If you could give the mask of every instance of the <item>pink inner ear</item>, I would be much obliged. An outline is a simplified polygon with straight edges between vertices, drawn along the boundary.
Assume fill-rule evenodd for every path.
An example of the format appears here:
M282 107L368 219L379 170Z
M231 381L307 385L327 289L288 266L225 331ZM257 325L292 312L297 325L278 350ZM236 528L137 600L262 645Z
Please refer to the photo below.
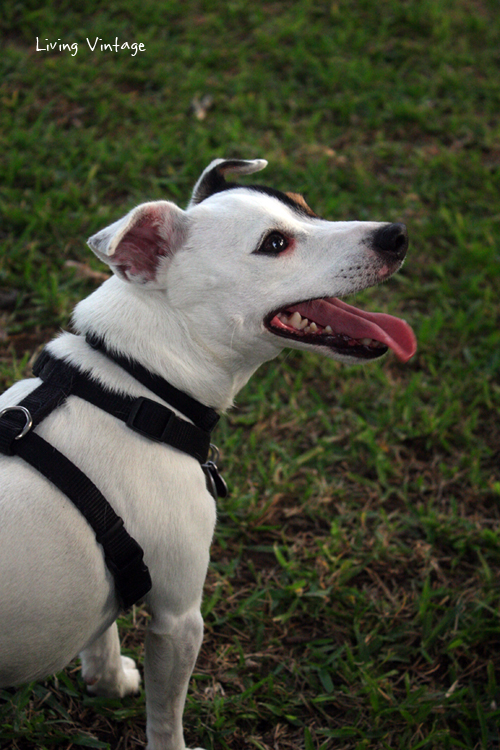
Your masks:
M155 281L159 258L167 255L171 252L165 240L160 233L158 225L161 220L159 212L151 210L139 218L135 224L129 229L119 243L113 255L113 262L127 276L141 276L145 281Z

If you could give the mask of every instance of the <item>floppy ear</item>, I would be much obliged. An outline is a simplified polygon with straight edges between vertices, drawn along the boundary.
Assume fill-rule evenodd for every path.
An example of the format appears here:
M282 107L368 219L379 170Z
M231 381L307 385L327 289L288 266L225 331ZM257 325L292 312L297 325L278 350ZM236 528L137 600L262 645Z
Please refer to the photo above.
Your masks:
M188 209L199 203L213 194L223 190L230 184L225 181L225 173L241 174L245 175L254 173L263 169L267 166L268 162L262 159L250 160L234 160L216 159L205 169L194 188L190 203Z
M158 287L162 286L159 276L160 267L164 268L164 259L171 257L183 243L187 228L187 218L184 212L171 202L157 201L139 205L122 218L89 238L88 244L95 254L110 267L117 276L126 281Z

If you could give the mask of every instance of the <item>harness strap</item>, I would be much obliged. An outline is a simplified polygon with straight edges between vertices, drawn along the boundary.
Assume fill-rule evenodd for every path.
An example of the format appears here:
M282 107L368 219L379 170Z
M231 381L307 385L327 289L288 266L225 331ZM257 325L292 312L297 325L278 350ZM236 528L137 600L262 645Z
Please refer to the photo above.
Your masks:
M65 456L31 429L23 436L27 418L25 411L29 413L34 427L64 400L66 395L57 385L43 383L17 405L3 410L0 421L0 452L9 455L18 455L55 485L71 500L94 530L97 542L102 545L106 563L114 578L117 593L124 609L128 609L151 589L152 583L148 569L143 560L143 549L127 532L121 519L91 480Z
M220 417L215 411L178 390L160 377L150 373L138 363L108 351L100 339L88 335L88 343L114 361L155 394L172 403L195 424L182 420L169 408L148 398L124 396L103 386L78 368L51 355L47 350L42 351L32 370L43 382L18 404L0 410L0 454L20 456L62 491L80 511L94 530L97 542L102 545L106 563L113 575L117 593L125 610L142 598L151 589L152 583L148 569L143 560L143 550L124 528L123 521L89 478L63 454L32 430L71 395L82 398L126 423L129 428L153 440L167 444L190 455L199 461L206 476L208 488L214 497L227 495L227 487L219 473L211 451L210 433Z
M206 462L210 451L210 433L180 418L169 408L148 398L123 396L106 388L79 371L76 367L52 356L48 351L44 350L34 364L33 373L49 384L54 383L65 383L68 392L90 402L94 405L126 423L128 427L150 439L170 445L192 456L202 464Z
M217 412L210 407L206 406L182 391L179 390L166 380L150 372L138 362L127 357L111 351L107 348L103 340L93 333L87 333L86 340L90 346L116 363L163 400L169 403L175 404L179 411L189 418L196 425L201 429L208 432L213 430L220 418Z

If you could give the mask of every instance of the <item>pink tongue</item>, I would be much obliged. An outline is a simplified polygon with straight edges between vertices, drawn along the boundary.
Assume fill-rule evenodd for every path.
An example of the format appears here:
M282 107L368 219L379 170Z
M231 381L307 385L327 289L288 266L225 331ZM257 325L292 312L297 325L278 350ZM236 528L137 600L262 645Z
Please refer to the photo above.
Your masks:
M383 343L391 349L401 361L406 362L415 354L417 346L415 336L410 326L403 320L387 314L379 313L368 313L345 303L336 298L320 299L286 308L291 312L298 311L302 316L324 327L329 325L334 333L346 335L354 339L370 338Z

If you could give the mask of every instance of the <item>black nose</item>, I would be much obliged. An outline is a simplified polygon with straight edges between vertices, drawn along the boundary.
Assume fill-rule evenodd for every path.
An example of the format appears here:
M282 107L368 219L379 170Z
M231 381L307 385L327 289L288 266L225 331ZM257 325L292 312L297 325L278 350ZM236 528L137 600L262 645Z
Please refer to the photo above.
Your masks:
M408 247L408 233L405 225L401 223L393 223L386 225L375 231L372 237L372 246L375 251L381 255L393 260L401 260L405 257Z

